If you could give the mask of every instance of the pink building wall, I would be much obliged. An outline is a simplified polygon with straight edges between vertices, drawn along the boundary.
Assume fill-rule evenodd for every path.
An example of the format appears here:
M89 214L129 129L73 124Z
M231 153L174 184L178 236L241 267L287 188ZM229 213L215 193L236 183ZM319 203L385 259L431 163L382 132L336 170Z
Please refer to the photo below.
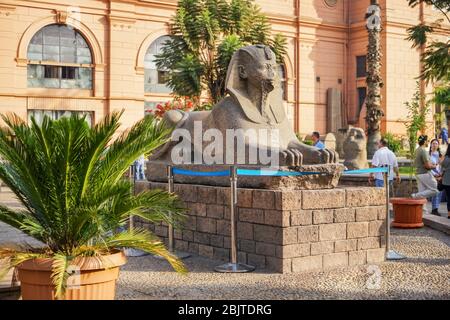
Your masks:
M54 110L58 109L92 111L96 120L112 110L126 108L122 120L124 129L144 116L144 101L165 101L170 99L169 94L144 92L144 56L147 49L155 39L168 33L168 23L176 8L176 1L128 0L115 1L81 0L77 1L61 0L31 1L23 0L3 0L0 9L0 113L14 111L26 119L28 110L39 109ZM328 88L339 88L343 93L343 99L350 121L357 122L358 109L356 88L365 86L365 78L356 78L356 56L365 55L367 43L364 15L371 0L337 0L334 6L328 6L324 0L257 0L258 4L271 20L273 32L282 32L288 39L288 53L285 59L287 73L288 95L285 107L294 129L304 135L314 130L326 131L326 92ZM41 27L59 21L74 26L85 36L93 51L94 85L91 90L27 88L27 46L32 37ZM406 114L404 103L411 99L419 71L419 51L411 48L411 43L406 40L406 29L420 21L420 8L408 8L406 0L380 0L383 24L383 76L385 83L382 102L386 115L383 121L383 130L403 135L405 129L403 124ZM424 7L424 20L431 21L438 13L430 7ZM447 24L444 29L438 30L436 37L444 37L450 33ZM80 13L65 13L75 3L79 7Z

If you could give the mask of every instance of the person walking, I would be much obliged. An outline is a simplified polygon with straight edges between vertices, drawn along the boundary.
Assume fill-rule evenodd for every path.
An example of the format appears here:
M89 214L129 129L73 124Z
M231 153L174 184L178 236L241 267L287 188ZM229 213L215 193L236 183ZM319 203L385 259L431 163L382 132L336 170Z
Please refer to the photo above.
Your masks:
M314 146L320 149L324 149L325 147L325 146L320 140L320 133L316 131L315 130L312 134L313 146Z
M441 155L439 140L437 139L432 139L430 145L429 154L431 162L436 166L435 168L431 170L431 172L437 181L438 180L439 180L441 176L441 171L439 163L443 160L442 153ZM441 201L441 197L442 193L439 191L436 195L431 198L432 208L431 214L440 216L439 212L438 211Z
M421 135L418 139L419 146L415 153L415 160L414 164L416 169L416 176L418 187L418 192L411 194L412 198L427 198L435 196L439 192L437 188L437 181L431 172L431 170L436 168L438 166L431 162L429 154L427 149L428 143L428 137L425 135ZM425 204L423 210L424 213L427 212Z
M138 180L143 180L145 179L144 170L145 159L144 155L142 155L137 159L136 159L134 163L135 171L135 179Z
M447 147L447 150L444 158L442 162L441 163L442 185L443 185L447 200L447 216L449 220L450 218L450 147Z
M442 144L448 144L448 132L447 128L443 127L442 126L440 136L442 140Z
M372 167L390 167L389 178L389 185L393 185L394 175L395 172L396 182L400 184L400 178L397 158L393 152L387 147L388 142L383 138L377 142L378 150L374 154L371 162ZM379 172L373 174L372 172L369 177L370 184L375 177L375 187L384 187L384 182L383 173ZM390 189L393 190L393 188Z

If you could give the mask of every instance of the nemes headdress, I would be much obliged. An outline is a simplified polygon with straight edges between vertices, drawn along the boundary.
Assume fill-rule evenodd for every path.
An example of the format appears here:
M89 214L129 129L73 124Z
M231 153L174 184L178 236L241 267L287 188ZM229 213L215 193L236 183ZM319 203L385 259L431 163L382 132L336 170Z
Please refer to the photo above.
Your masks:
M253 122L258 123L262 123L266 121L261 114L256 108L248 96L247 89L246 79L242 79L239 74L239 65L244 64L244 55L248 55L257 61L271 60L274 65L276 60L275 55L269 47L264 45L250 45L241 48L234 53L228 67L225 85L226 91L239 102L247 118ZM279 83L279 79L276 79L275 87L273 91L269 93L268 100L269 98L270 110L274 118L277 123L281 123L286 117L283 106L282 93L281 87Z

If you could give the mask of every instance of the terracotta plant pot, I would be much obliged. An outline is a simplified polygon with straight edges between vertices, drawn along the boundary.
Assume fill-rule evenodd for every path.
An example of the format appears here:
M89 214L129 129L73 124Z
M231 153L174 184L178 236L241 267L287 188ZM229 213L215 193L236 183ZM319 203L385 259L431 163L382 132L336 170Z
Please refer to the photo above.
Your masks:
M399 198L391 198L390 201L393 205L394 215L394 221L392 222L392 226L398 228L419 228L424 226L422 219L423 209L423 205L428 201L425 199Z
M116 283L119 273L119 266L126 264L126 258L123 252L119 251L110 255L104 255L101 259L93 257L82 257L71 263L79 268L79 277L75 278L71 276L73 283L68 283L76 286L72 288L68 287L66 291L65 300L114 300ZM55 289L51 279L53 258L39 258L29 260L24 262L18 266L19 279L21 283L22 300L55 300Z

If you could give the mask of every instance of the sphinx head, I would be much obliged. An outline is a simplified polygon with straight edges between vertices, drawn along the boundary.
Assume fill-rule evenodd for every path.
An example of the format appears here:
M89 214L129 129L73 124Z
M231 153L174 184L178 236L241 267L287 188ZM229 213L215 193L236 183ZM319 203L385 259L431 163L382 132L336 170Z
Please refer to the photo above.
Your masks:
M230 86L229 81L239 81L241 85L235 83L230 84L235 87L238 86L242 86L242 82L246 82L248 86L252 86L257 88L261 87L264 92L269 92L274 90L275 84L276 72L275 72L277 64L275 55L269 47L264 45L253 45L251 46L247 46L240 49L235 53L230 64L229 73L227 76L227 87ZM230 72L231 72L239 77L231 77Z
M286 119L283 103L280 79L277 75L276 70L277 64L275 55L268 46L262 45L253 45L243 47L236 51L233 55L228 67L225 83L225 87L228 94L236 99L248 119L253 122L258 123L263 123L267 121L267 118L262 116L261 104L257 106L257 103L268 102L268 108L271 110L270 115L276 123L280 123ZM257 100L261 97L261 101Z

